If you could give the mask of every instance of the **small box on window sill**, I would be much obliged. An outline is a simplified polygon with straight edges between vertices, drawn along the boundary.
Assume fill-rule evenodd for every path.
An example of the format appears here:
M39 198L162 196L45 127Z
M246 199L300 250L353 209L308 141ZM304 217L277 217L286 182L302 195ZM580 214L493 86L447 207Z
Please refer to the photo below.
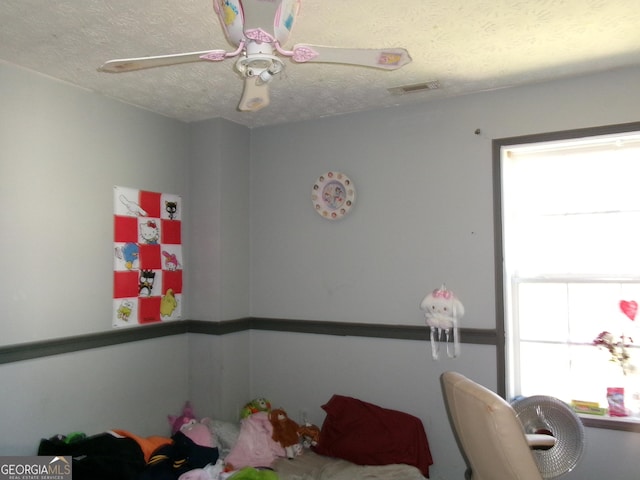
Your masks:
M603 416L607 414L607 409L600 407L599 402L594 402L575 400L571 400L571 407L576 413L583 414L596 415Z

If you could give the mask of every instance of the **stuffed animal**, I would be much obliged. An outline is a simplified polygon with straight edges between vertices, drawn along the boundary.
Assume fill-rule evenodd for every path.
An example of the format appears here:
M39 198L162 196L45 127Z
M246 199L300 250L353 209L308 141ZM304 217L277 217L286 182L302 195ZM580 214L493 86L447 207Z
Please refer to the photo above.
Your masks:
M182 426L179 431L192 440L195 444L206 447L213 448L217 447L216 439L211 427L212 420L209 418L204 418L199 422L192 420Z
M175 434L183 425L188 423L193 420L196 420L192 407L189 401L187 401L184 406L181 415L168 415L168 421L171 427L171 435Z
M211 440L202 429L188 426L171 436L172 443L157 448L150 457L145 470L138 476L136 480L176 480L183 474L195 469L202 469L211 464L216 464L219 458L219 448L210 446ZM199 441L204 441L204 445L197 444L191 437L195 438ZM194 426L200 426L209 429L203 424L194 422Z
M320 429L315 425L308 423L307 422L304 426L300 426L297 432L299 437L302 441L304 447L308 448L312 446L317 446L319 441L320 435Z
M430 327L430 336L433 360L438 359L439 353L439 347L436 343L443 341L446 343L447 355L450 357L457 357L459 353L458 321L464 314L464 306L454 293L443 285L438 289L436 289L426 295L419 306L424 312L426 324ZM450 344L451 336L453 336L453 353L450 349Z
M227 480L278 480L279 478L276 472L270 469L266 468L260 468L246 467L239 470L230 476Z
M273 432L273 427L269 419L267 412L256 412L241 421L240 430L237 440L230 452L225 458L225 470L230 471L237 470L248 466L252 467L267 466L272 464L277 458L286 455L284 448L272 438Z
M299 440L298 431L300 427L297 423L289 418L283 409L274 409L269 414L269 420L273 426L273 430L272 439L279 443L285 450L287 457L290 459L294 458L298 452L295 447L299 445Z
M211 427L212 421L208 417L199 421L195 418L190 402L186 402L181 416L168 415L168 419L172 429L171 442L156 449L149 457L146 469L141 474L137 480L176 480L183 474L195 469L201 469L210 464L215 464L219 458L219 453L215 436Z
M268 413L271 409L271 403L267 399L263 398L257 398L244 405L240 413L240 418L243 419L247 418L248 416L260 411Z

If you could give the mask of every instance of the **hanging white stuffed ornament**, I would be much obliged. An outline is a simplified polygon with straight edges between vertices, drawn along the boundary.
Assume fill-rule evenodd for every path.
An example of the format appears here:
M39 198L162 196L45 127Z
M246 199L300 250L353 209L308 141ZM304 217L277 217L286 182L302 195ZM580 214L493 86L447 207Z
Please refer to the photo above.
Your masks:
M440 288L428 293L421 302L420 307L425 313L426 324L430 327L430 337L432 353L432 358L436 361L439 357L439 350L440 346L439 342L445 342L447 355L450 358L457 357L460 352L458 328L458 321L464 314L464 306L454 293L446 288L444 283ZM451 349L451 340L453 340L453 352Z

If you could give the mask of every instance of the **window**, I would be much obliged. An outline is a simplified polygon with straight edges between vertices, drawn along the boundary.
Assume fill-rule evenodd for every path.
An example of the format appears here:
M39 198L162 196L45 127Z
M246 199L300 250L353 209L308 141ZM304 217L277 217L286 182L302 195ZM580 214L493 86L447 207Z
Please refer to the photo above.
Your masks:
M640 306L640 124L557 134L498 140L493 143L499 182L498 202L500 225L498 247L503 263L499 278L504 306L506 396L552 395L568 402L579 400L597 402L603 407L607 407L607 388L625 387L625 404L630 413L640 417L640 310L635 322L634 301ZM602 331L610 331L615 341L624 336L625 352L631 356L624 370L621 364L612 362L610 352L592 344Z

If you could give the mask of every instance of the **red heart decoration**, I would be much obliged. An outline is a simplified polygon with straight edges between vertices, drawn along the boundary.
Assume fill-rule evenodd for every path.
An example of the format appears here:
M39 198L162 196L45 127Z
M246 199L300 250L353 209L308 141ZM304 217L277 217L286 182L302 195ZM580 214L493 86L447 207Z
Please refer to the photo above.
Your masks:
M636 301L625 301L623 300L619 302L620 308L625 315L633 321L634 321L638 309L638 305Z

